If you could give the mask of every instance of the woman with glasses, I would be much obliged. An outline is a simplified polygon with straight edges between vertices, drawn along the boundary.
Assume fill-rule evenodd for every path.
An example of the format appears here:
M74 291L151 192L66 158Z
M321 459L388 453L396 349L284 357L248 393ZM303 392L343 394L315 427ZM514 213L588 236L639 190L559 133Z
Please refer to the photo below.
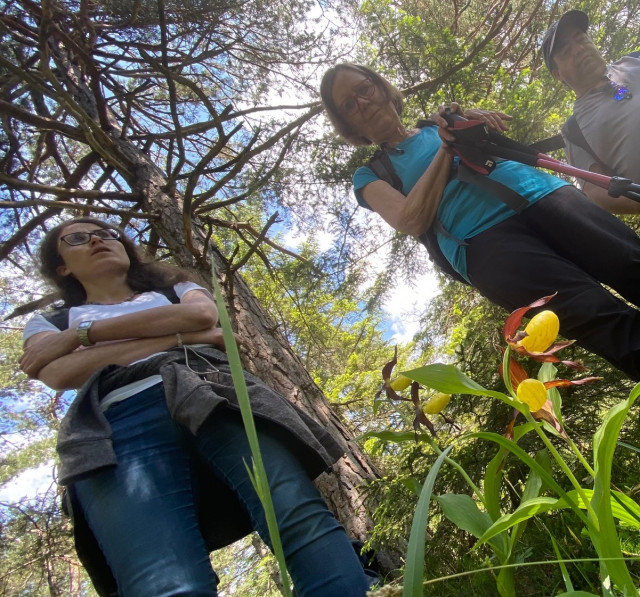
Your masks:
M132 242L117 228L95 218L80 218L64 222L47 233L40 247L41 272L59 291L66 308L51 316L36 315L26 324L21 369L56 390L77 389L78 393L61 424L58 441L60 483L66 486L73 514L76 548L100 595L130 597L215 596L218 579L210 565L209 552L256 530L270 543L264 513L245 468L251 458L224 349L216 306L207 290L189 280L182 270L143 260ZM338 461L344 449L320 426L249 373L245 374L287 563L298 596L364 597L369 584L353 546L310 480Z
M385 153L403 187L399 191L367 165L356 170L353 180L356 199L361 206L376 212L395 230L424 240L427 232L436 238L437 248L457 274L494 302L510 311L557 292L549 307L559 315L562 334L604 358L636 380L640 380L640 312L602 286L607 284L633 305L640 305L640 243L636 234L616 218L590 202L579 190L562 180L534 168L508 160L500 161L488 178L507 187L522 198L525 208L516 212L497 195L454 176L458 163L446 145L454 139L443 116L444 106L432 118L438 126L406 128L401 119L404 104L401 92L370 68L345 62L328 70L322 79L320 91L325 110L336 131L352 145L378 145ZM500 132L506 130L509 115L482 110L462 110L454 103L450 111L480 121Z

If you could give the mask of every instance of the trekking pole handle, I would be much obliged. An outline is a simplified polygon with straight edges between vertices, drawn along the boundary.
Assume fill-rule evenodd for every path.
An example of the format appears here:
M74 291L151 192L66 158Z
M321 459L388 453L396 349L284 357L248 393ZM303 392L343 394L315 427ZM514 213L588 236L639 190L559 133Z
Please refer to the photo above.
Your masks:
M615 176L611 178L608 190L608 195L612 197L617 197L624 196L640 202L640 185L634 183L629 179Z

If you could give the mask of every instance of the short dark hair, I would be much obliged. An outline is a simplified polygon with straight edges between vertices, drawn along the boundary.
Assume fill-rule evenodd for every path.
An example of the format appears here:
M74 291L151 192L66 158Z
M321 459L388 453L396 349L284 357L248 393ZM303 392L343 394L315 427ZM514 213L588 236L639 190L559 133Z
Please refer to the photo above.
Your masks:
M131 264L127 276L127 282L133 290L142 292L170 287L179 282L192 280L192 276L186 271L171 265L146 260L132 240L117 226L107 221L91 217L80 217L72 219L65 220L47 232L39 247L40 274L57 289L66 307L81 305L86 301L86 291L80 282L73 276L61 276L56 269L64 263L58 251L58 243L62 231L70 225L78 223L90 223L102 228L113 228L119 231L121 235L120 240L124 247Z
M352 145L371 145L372 141L364 136L346 121L333 99L333 89L336 76L340 71L349 69L361 73L372 81L393 104L398 115L402 115L404 97L400 91L383 77L368 67L346 62L334 66L327 70L323 76L320 87L320 93L323 105L329 119L338 134Z

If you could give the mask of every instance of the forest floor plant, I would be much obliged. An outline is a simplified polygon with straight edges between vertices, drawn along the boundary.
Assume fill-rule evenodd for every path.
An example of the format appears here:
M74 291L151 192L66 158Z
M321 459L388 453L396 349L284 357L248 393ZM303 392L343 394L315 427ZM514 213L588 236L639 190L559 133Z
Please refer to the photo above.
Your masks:
M383 368L384 385L376 398L384 391L389 402L411 401L414 409L413 434L384 431L361 435L401 443L413 435L416 440L428 443L438 456L420 490L407 553L403 587L386 590L404 597L422 597L425 585L446 579L424 580L425 540L431 502L435 500L446 518L477 539L474 550L485 544L491 548L496 565L491 567L501 597L514 597L516 593L516 570L520 565L553 564L560 568L566 596L588 596L596 593L575 589L567 565L579 560L564 559L553 536L551 540L556 559L549 562L516 562L515 548L531 518L543 523L542 515L571 510L582 526L581 533L589 538L599 566L599 590L604 597L638 596L638 579L629 571L628 562L639 558L624 556L619 535L620 528L640 536L640 505L629 496L612 485L612 465L620 431L628 413L640 393L640 384L635 386L627 399L607 411L593 438L591 464L568 434L562 416L559 388L594 382L601 378L590 377L574 380L556 379L556 363L581 370L580 363L559 360L556 354L572 342L555 343L559 327L558 317L551 311L542 311L533 317L523 331L519 331L523 316L531 309L545 306L554 296L548 296L513 312L502 329L505 343L500 371L507 393L486 389L452 365L434 364L403 372L391 381L391 373L396 364L396 357ZM438 413L438 405L446 406L450 394L467 394L496 398L512 408L514 415L505 435L483 431L459 434L444 451L438 446L435 426L425 415ZM479 439L497 444L498 452L487 465L482 483L476 484L449 453L456 443ZM503 513L503 471L508 454L519 459L529 470L516 508ZM470 487L472 495L448 493L433 496L433 487L443 464L454 466ZM543 447L534 457L517 444L523 437L532 432L537 434ZM536 378L531 378L515 355L543 363ZM419 391L422 386L440 393L421 406ZM397 393L410 387L410 398ZM520 414L525 422L516 426Z

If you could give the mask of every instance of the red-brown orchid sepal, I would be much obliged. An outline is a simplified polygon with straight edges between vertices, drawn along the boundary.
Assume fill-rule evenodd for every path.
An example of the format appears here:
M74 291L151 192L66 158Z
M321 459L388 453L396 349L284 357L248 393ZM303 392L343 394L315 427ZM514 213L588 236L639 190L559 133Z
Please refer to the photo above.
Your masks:
M421 406L419 396L419 384L414 381L411 385L411 401L413 402L415 415L413 423L414 430L418 433L420 430L420 425L424 425L431 433L435 437L437 437L436 431L434 426L424 413Z
M568 437L556 415L551 400L547 400L543 406L538 410L532 413L533 419L545 421L563 437L568 440ZM544 386L548 386L546 382Z
M568 387L573 385L577 386L602 380L602 377L597 377L593 376L591 377L587 377L575 380L557 379L545 382L543 382L547 390L553 388L564 387Z
M394 355L391 361L387 362L382 369L382 375L384 382L388 385L393 369L397 363L397 358L398 350L397 352L397 345L394 349Z
M529 353L525 351L525 352L520 353L527 356L538 362L546 362L557 363L562 364L570 368L575 369L579 371L583 371L587 369L583 364L577 361L562 360L552 354L544 353Z
M528 333L522 330L517 332L512 338L507 340L512 349L519 354L534 357L538 355L551 355L575 343L575 340L563 341L554 343L543 352L531 351L527 350L521 343L521 341L528 337Z
M557 292L552 295L550 295L537 300L525 307L518 308L511 313L505 322L503 329L503 336L506 341L511 344L510 339L514 337L517 331L520 327L524 316L530 309L543 306L556 296Z
M385 364L382 369L383 384L375 395L375 399L378 399L383 391L385 392L386 396L389 400L408 401L410 400L398 394L391 386L390 382L391 374L397 362L397 345L394 351L394 355L393 359Z
M517 360L510 356L509 361L509 370L511 386L514 390L514 391L521 382L529 377L528 372L524 368ZM503 362L501 361L499 365L499 374L504 380ZM501 352L504 354L504 348L500 347Z
M534 419L545 421L559 433L562 437L568 438L560 422L556 416L553 409L553 403L548 399L543 406L538 410L531 413ZM514 441L514 428L517 418L521 413L516 409L514 409L512 418L505 431L504 436L508 439Z

